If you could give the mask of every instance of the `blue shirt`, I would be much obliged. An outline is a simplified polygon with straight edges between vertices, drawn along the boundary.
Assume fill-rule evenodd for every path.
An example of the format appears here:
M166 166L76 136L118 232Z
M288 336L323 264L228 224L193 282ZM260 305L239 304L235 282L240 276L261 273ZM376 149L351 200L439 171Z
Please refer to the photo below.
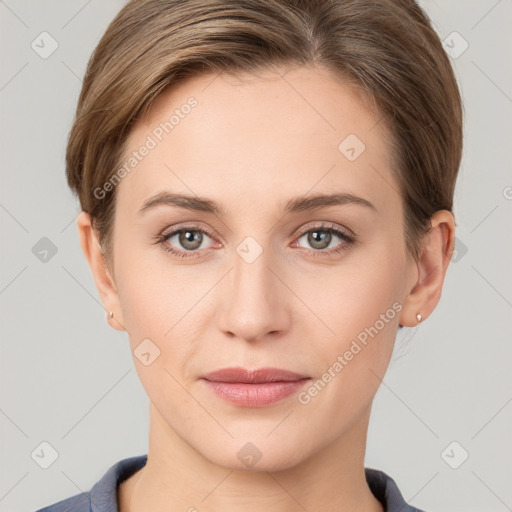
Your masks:
M117 489L118 484L129 477L144 466L147 460L147 454L124 459L114 464L94 486L87 492L78 494L41 509L35 512L118 512ZM407 504L401 494L394 480L383 472L375 469L365 468L366 479L373 494L383 505L386 512L424 512Z

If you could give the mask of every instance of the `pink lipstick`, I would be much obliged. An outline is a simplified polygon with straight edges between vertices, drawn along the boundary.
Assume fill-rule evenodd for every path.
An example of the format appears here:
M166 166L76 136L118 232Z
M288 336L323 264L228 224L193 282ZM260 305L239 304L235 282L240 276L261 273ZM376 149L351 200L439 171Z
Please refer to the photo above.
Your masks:
M202 377L208 387L220 397L233 404L244 407L263 407L274 403L296 392L308 382L311 378L287 370L275 368L263 368L251 370L238 367L218 370L207 374Z

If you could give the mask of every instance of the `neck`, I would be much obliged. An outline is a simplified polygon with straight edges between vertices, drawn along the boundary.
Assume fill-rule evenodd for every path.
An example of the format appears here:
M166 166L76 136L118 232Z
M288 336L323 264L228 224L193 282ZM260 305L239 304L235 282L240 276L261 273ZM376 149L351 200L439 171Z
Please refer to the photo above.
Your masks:
M151 405L148 460L143 468L119 486L118 498L120 512L140 512L144 511L161 512L175 510L208 512L218 511L229 512L242 509L246 512L288 512L300 510L314 511L321 510L384 512L383 506L372 494L367 484L364 471L364 457L370 410L366 411L343 435L308 458L287 468L278 467L271 471L240 470L221 466L210 461L188 444L171 429Z

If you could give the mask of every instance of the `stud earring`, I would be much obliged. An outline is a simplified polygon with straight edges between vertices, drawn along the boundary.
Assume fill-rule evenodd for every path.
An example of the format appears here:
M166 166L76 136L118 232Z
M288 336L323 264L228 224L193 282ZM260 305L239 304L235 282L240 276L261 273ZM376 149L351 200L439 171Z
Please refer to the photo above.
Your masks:
M422 320L422 315L418 313L416 316L417 321L419 324Z
M111 310L109 313L108 311L107 318L108 319L114 318L113 317L113 313Z

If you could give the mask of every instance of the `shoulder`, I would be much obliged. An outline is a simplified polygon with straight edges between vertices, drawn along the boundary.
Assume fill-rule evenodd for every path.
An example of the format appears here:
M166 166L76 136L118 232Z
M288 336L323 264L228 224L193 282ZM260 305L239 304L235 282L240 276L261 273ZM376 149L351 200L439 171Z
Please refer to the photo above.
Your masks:
M80 493L53 504L37 510L37 512L118 512L117 493L117 488L119 484L145 465L147 461L147 455L140 455L121 460L109 468L99 481L94 484L90 491Z
M38 510L35 512L91 512L91 506L90 493L88 492L86 493L78 494Z
M365 468L366 479L371 491L374 495L385 507L386 512L425 512L408 504L407 504L400 491L395 481L388 475L384 472L376 469L369 468Z

